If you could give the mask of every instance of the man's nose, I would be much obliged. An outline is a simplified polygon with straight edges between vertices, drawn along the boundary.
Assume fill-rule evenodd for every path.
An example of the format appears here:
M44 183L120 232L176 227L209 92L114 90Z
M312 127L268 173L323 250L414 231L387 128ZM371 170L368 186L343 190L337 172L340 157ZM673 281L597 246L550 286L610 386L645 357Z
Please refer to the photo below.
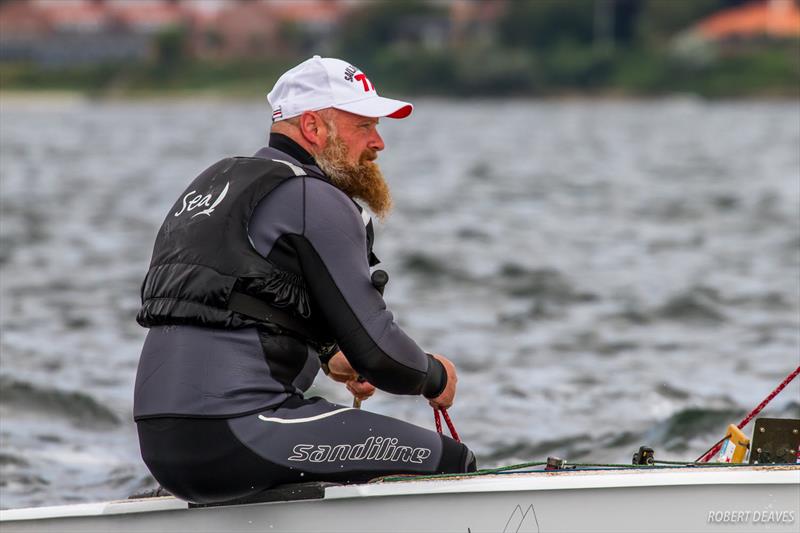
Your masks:
M368 147L373 150L377 151L381 151L386 147L383 140L379 133L375 130L372 137L369 142Z

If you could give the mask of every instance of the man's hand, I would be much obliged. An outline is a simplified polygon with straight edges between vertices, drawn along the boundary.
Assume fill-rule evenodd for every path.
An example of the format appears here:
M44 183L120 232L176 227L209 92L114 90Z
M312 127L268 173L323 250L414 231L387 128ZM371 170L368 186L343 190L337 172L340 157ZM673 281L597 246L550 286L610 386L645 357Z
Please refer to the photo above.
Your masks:
M437 354L432 354L432 356L438 360L443 365L447 375L447 383L443 392L435 398L429 400L429 404L433 407L439 409L445 409L449 408L453 405L456 392L457 377L455 365L444 356Z
M356 400L362 401L372 396L376 389L373 385L365 381L351 380L346 383L346 388L353 395Z
M349 362L341 351L339 351L332 356L328 363L329 372L328 376L335 381L342 383L347 383L347 382L358 379L358 374L352 367Z
M372 396L376 390L374 386L360 378L358 374L352 367L349 362L340 350L328 361L329 377L335 381L345 383L348 391L358 400L363 400Z

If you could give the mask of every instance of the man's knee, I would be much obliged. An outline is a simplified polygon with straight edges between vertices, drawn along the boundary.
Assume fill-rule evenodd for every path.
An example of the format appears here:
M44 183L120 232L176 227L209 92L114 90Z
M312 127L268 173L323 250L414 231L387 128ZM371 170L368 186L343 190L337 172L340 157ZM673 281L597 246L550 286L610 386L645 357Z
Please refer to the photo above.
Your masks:
M458 442L451 438L442 435L442 455L437 470L438 473L463 473L476 471L477 467L476 459L472 451L463 444Z

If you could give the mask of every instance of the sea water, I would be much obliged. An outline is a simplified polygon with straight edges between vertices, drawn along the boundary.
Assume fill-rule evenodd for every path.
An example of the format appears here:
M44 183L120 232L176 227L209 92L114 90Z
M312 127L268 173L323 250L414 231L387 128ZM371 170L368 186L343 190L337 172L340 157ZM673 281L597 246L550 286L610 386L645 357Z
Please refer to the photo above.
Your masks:
M385 297L401 326L426 350L446 354L459 366L459 390L451 416L464 441L475 450L481 467L559 456L573 461L628 462L641 444L655 448L656 459L696 459L800 363L800 109L796 102L713 102L682 98L650 101L480 101L419 100L411 119L380 121L387 148L378 159L391 184L396 208L385 224L377 224L377 253L390 277ZM177 196L197 174L221 157L253 154L264 142L271 113L264 102L31 100L0 99L0 504L3 508L119 498L154 484L141 461L131 414L134 374L145 331L134 320L156 230ZM362 407L434 429L432 411L425 400L378 393ZM800 416L800 385L794 382L764 412L774 416ZM351 401L345 389L320 375L311 392L345 404Z

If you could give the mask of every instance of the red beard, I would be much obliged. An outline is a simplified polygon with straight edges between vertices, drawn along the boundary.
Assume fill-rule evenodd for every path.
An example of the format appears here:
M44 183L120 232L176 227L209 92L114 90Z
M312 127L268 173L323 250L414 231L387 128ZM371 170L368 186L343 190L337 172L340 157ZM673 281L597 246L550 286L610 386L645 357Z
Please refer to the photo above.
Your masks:
M348 163L347 156L348 152L346 144L338 135L332 133L329 137L325 147L316 157L317 164L330 179L332 183L350 197L364 201L369 208L380 220L384 220L392 208L392 201L389 187L378 165L374 161L377 157L377 153L372 150L367 150L362 153L357 164Z

